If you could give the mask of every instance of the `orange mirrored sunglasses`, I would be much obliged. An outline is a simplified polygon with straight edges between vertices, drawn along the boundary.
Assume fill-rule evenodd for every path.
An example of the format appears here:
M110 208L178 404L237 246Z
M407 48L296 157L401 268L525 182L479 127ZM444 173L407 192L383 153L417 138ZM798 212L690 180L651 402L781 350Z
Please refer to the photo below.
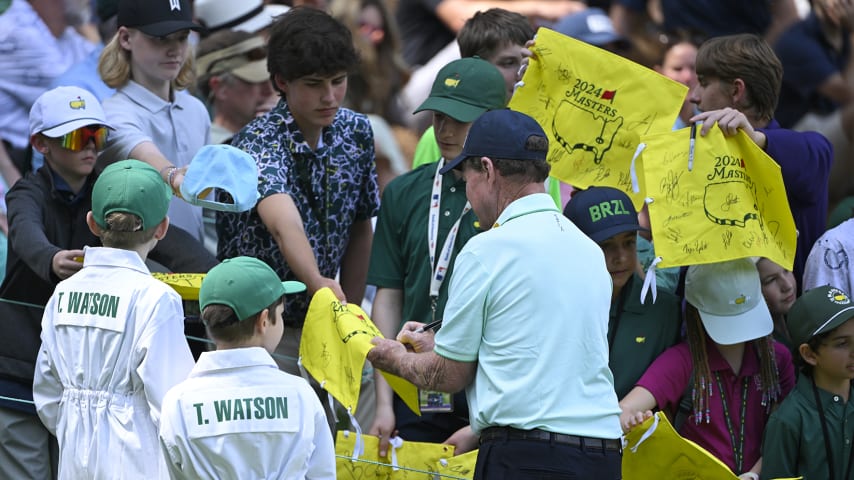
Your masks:
M83 150L88 144L90 140L94 141L96 150L100 150L104 148L108 135L108 127L100 125L92 125L79 128L60 137L62 147L75 152Z

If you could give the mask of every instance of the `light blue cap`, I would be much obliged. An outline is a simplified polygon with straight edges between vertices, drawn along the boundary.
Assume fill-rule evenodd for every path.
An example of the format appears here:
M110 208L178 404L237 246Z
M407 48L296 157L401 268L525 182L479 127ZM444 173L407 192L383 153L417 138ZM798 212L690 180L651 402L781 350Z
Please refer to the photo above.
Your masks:
M229 145L221 144L217 145L207 145L201 148L192 159L180 188L182 197L189 203L215 210L230 212L243 212L249 210L255 206L259 197L258 188L258 167L253 157L244 151ZM232 199L231 203L212 200L211 189L226 191Z

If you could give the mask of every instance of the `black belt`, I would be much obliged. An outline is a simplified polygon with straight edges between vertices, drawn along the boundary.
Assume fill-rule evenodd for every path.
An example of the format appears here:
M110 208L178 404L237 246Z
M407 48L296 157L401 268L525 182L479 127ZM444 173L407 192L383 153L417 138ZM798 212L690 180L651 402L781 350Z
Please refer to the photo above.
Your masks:
M622 451L622 443L620 439L606 439L555 433L537 429L533 430L522 430L510 427L490 427L485 429L481 432L480 439L481 444L493 441L502 440L527 440L552 443L566 445L588 449L610 451Z

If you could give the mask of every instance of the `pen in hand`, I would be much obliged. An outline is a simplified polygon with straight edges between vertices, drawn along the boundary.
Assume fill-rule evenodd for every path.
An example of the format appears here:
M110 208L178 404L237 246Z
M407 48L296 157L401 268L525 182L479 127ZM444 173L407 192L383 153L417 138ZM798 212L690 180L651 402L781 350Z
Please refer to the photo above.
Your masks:
M432 329L436 330L435 329L441 326L442 320L437 320L435 321L430 323L416 329L414 333L422 333L426 331Z

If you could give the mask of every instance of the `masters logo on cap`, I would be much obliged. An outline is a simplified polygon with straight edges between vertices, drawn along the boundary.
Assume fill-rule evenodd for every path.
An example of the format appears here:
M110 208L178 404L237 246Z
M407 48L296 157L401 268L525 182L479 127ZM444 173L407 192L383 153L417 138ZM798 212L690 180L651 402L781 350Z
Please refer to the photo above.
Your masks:
M814 336L831 331L854 317L854 307L848 294L838 288L830 286L820 286L812 289L802 294L791 307L786 320L789 333L793 343L796 347L809 341Z
M111 213L120 212L133 214L140 218L142 227L137 230L147 230L159 224L166 216L172 196L171 190L162 179L157 170L142 161L130 159L117 162L106 167L96 180L92 193L92 212L95 222L103 229L109 229L106 219Z
M462 123L472 122L486 111L502 108L506 105L506 89L503 77L494 65L477 57L470 57L453 61L444 66L436 76L429 97L412 113L416 113L427 110L442 113Z
M711 338L716 342L723 345L729 345L756 339L770 334L773 329L773 321L762 294L760 277L753 261L747 258L722 262L689 266L685 282L685 299L698 310L704 327Z
M82 88L71 86L60 86L46 92L37 98L30 110L29 121L30 135L40 133L48 137L57 138L84 126L95 125L103 125L111 128L107 122L105 114L100 104L93 94Z

